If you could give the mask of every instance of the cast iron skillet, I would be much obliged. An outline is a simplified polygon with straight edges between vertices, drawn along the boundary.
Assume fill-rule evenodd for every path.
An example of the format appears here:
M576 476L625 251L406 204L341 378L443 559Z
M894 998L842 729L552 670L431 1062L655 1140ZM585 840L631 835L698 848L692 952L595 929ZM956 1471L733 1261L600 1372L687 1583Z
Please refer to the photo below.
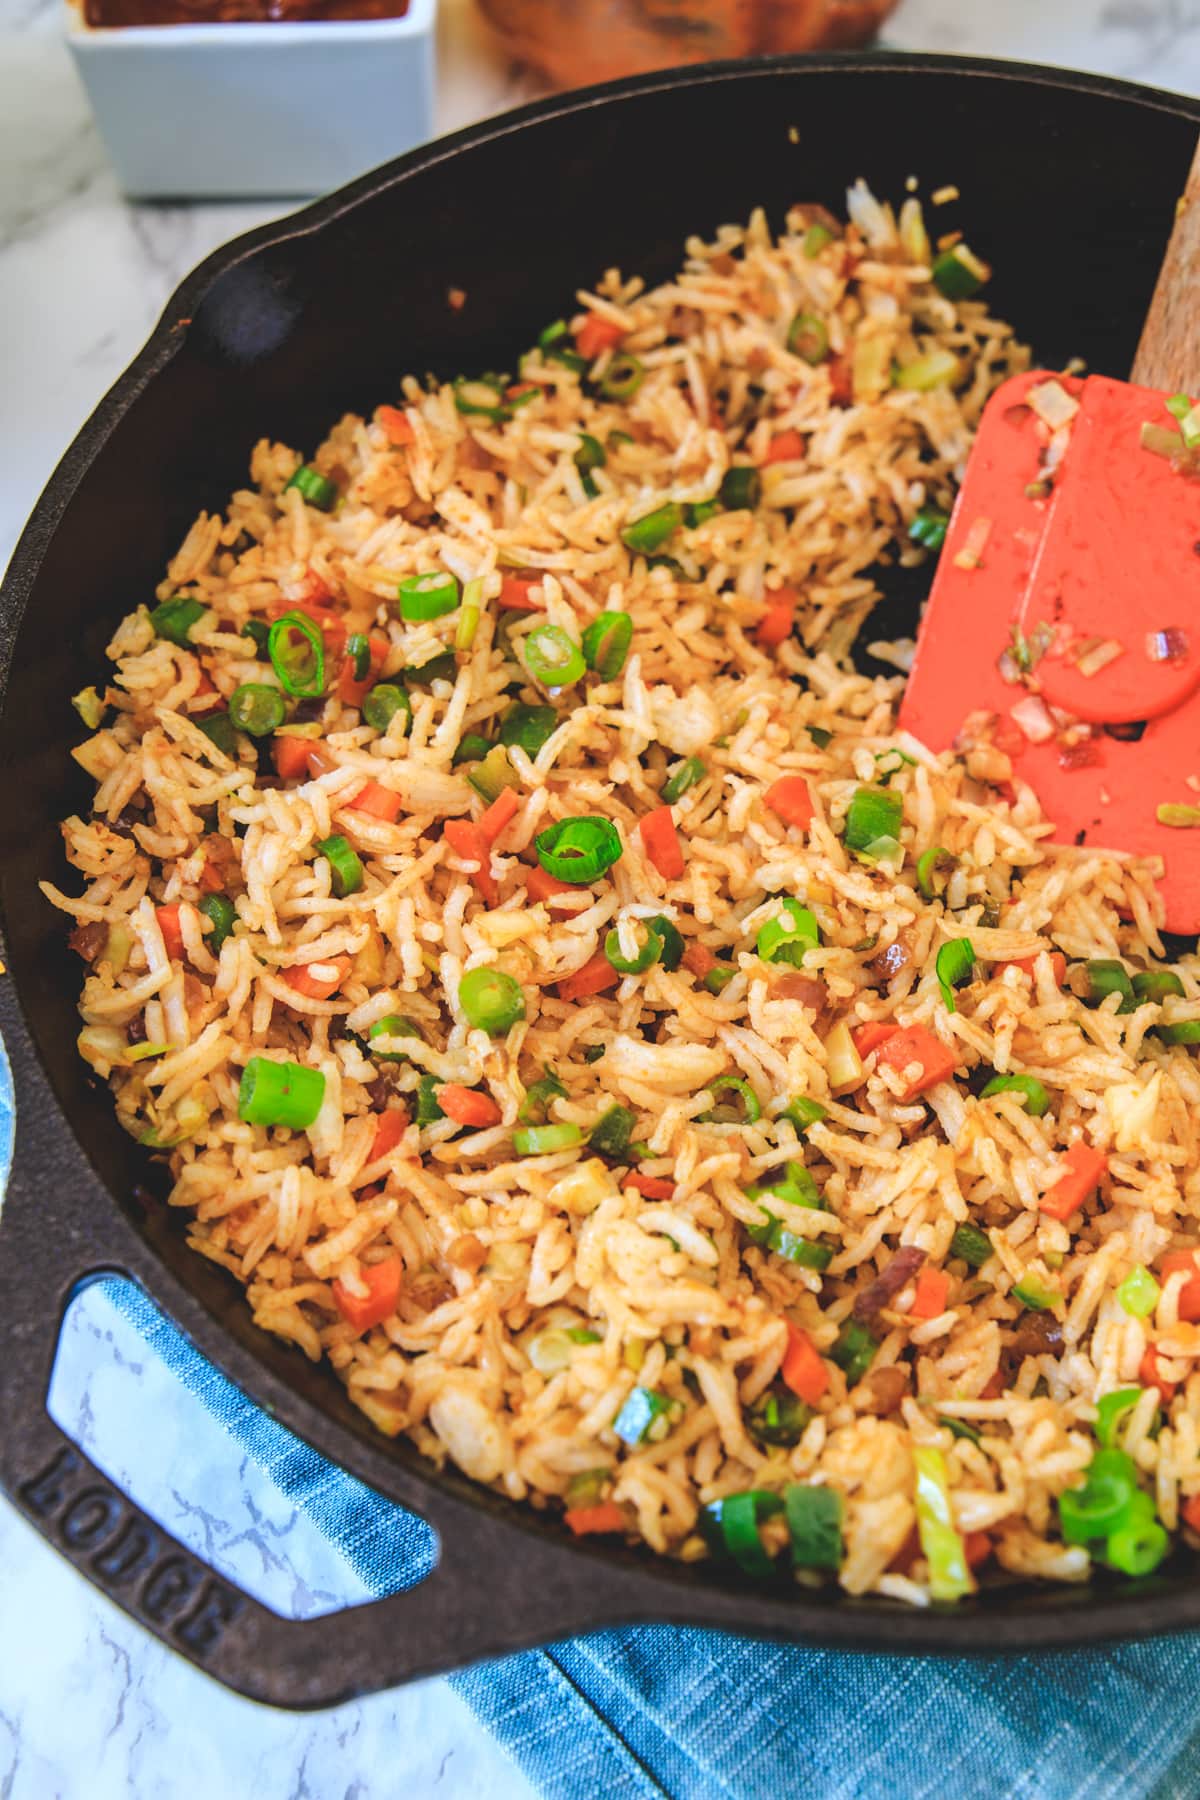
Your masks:
M55 821L89 803L90 787L67 755L80 730L68 696L94 678L115 620L149 594L190 519L244 481L250 447L261 433L310 448L344 409L370 409L409 370L450 374L508 365L545 321L571 309L574 289L614 263L659 280L675 268L682 240L765 204L774 223L796 199L841 206L847 181L863 174L879 194L899 196L911 171L929 187L957 181L973 246L997 266L991 300L1052 363L1080 353L1098 371L1126 371L1200 123L1200 105L1120 84L1010 65L899 57L751 61L644 78L537 105L430 146L215 254L179 289L150 341L68 450L26 529L2 590L0 876L3 925L0 1020L19 1098L16 1155L0 1232L0 1484L30 1521L86 1575L160 1638L242 1693L289 1706L324 1705L430 1672L613 1622L670 1621L835 1645L920 1653L1060 1645L1200 1623L1200 1567L1185 1556L1150 1581L1065 1590L1002 1585L955 1611L917 1612L874 1599L753 1587L710 1566L681 1568L633 1551L572 1544L559 1524L433 1469L408 1446L376 1436L331 1374L254 1328L237 1285L185 1248L178 1221L135 1197L154 1177L74 1051L79 964L64 946L64 921L37 894L40 875L68 881ZM64 1437L44 1408L62 1312L78 1286L109 1270L133 1276L226 1374L324 1455L429 1520L440 1540L440 1564L421 1587L340 1615L292 1623L232 1588L138 1511ZM445 302L452 285L468 295L461 312Z

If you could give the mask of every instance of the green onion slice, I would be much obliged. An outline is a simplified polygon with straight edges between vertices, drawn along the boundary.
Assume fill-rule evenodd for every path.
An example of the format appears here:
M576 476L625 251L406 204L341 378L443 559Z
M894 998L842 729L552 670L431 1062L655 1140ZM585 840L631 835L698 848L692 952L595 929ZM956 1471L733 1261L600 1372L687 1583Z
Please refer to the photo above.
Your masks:
M1167 1024L1161 1024L1153 1028L1154 1035L1162 1042L1168 1045L1188 1045L1200 1043L1200 1020L1188 1020Z
M753 1436L762 1443L782 1447L790 1447L798 1443L812 1416L812 1409L803 1402L781 1382L775 1382L756 1399L747 1411L747 1425Z
M827 1117L827 1109L820 1103L804 1095L800 1095L793 1098L779 1115L780 1118L789 1120L793 1125L798 1135L803 1135L812 1124L819 1122Z
M1184 997L1185 988L1178 974L1172 969L1163 968L1137 972L1132 978L1133 993L1139 1002L1160 1002L1167 996Z
M715 497L698 502L687 502L683 506L685 528L692 529L702 525L722 510L722 502Z
M613 866L623 854L619 832L610 820L597 816L585 815L561 820L535 836L534 847L540 864L551 876L573 885L586 885Z
M662 941L662 948L659 959L662 966L667 972L673 972L679 967L685 947L683 938L671 920L664 915L656 915L648 921L648 928L659 936Z
M465 763L480 761L488 755L492 747L488 739L477 733L466 733L456 748L452 758L452 767L458 767Z
M829 1355L843 1371L849 1388L857 1385L869 1369L880 1345L866 1327L854 1320L847 1320L842 1326Z
M631 399L643 383L645 376L644 366L638 357L622 351L611 358L603 375L598 384L599 390L604 397L619 401Z
M847 848L858 854L877 854L880 841L898 842L903 814L903 804L900 796L885 788L863 786L856 789L846 816L844 838Z
M630 1108L617 1104L605 1111L590 1132L588 1142L591 1149L606 1157L621 1158L627 1151L637 1117Z
M951 516L943 510L934 506L927 506L917 513L909 526L908 535L911 540L932 551L939 551L944 545Z
M207 938L208 947L215 952L219 950L233 930L237 915L233 902L225 894L206 894L198 903L199 913L211 922L212 929Z
M238 1116L244 1122L260 1126L305 1130L314 1123L323 1103L326 1079L322 1072L289 1061L279 1062L257 1055L246 1063L239 1087Z
M267 655L269 635L269 626L265 620L251 619L242 627L240 635L251 639L254 643L257 657L261 659Z
M401 616L405 621L416 622L432 620L455 611L459 605L460 593L457 578L450 572L433 571L402 579L398 587L398 597Z
M649 555L660 549L683 523L683 510L677 502L671 501L629 523L620 534L623 542L629 549L638 554Z
M548 1067L545 1075L532 1083L527 1090L517 1114L518 1124L525 1125L546 1123L549 1104L553 1098L567 1098L567 1089Z
M773 1563L762 1543L759 1528L762 1521L781 1512L785 1503L779 1495L765 1490L748 1490L711 1502L703 1508L700 1518L702 1532L714 1553L729 1556L745 1574L756 1579L769 1579L773 1572Z
M498 377L493 379L458 377L453 384L455 407L460 415L468 417L483 417L494 423L501 423L510 415L504 399L505 381Z
M646 922L643 926L645 937L633 957L627 957L621 949L621 933L616 929L609 930L604 941L604 953L612 968L622 975L640 974L660 960L664 946L662 937Z
M149 618L156 635L160 638L166 639L183 648L189 648L192 629L208 609L204 602L194 597L177 596L161 603L151 610Z
M1022 1074L1011 1074L994 1076L982 1090L981 1097L985 1099L1001 1093L1010 1091L1023 1095L1026 1102L1025 1112L1034 1117L1042 1117L1048 1109L1049 1100L1046 1088L1037 1078Z
M969 938L951 939L939 949L935 961L935 972L946 1008L951 1014L957 1010L953 990L970 982L973 976L974 964L974 950Z
M1086 1472L1084 1483L1079 1487L1064 1491L1059 1498L1060 1523L1064 1540L1072 1544L1087 1544L1099 1538L1106 1538L1130 1521L1136 1491L1136 1467L1131 1457L1118 1448L1098 1450Z
M325 654L323 633L313 620L301 612L296 611L286 614L271 625L268 640L268 652L277 676L285 691L295 697L318 697L323 693L325 684Z
M990 276L990 269L964 244L960 243L935 258L931 270L933 282L945 298L959 300L973 296Z
M351 659L353 681L358 682L365 681L370 673L371 653L369 637L362 633L354 633L347 639L346 654Z
M520 1128L513 1132L514 1148L518 1155L529 1156L549 1154L573 1147L582 1142L583 1134L579 1126L572 1123L556 1123Z
M467 778L470 784L490 805L504 788L518 789L520 785L518 776L512 768L505 748L501 745L487 746L486 753L475 767L471 769Z
M1153 1312L1161 1295L1161 1289L1157 1281L1144 1265L1137 1265L1117 1288L1117 1299L1127 1314L1139 1318L1146 1318Z
M1043 1281L1035 1274L1027 1273L1019 1283L1014 1284L1011 1290L1011 1295L1020 1301L1024 1306L1033 1310L1049 1310L1062 1301L1064 1297L1061 1292Z
M1144 1390L1139 1386L1130 1386L1113 1391L1100 1399L1097 1408L1096 1434L1099 1444L1105 1448L1120 1448L1118 1440L1125 1420L1141 1398Z
M429 1072L421 1076L418 1081L415 1123L421 1128L428 1126L444 1118L445 1114L437 1098L438 1078Z
M753 510L761 500L762 484L760 473L753 465L739 465L730 466L723 478L719 490L719 501L726 510Z
M278 688L268 684L253 682L239 685L232 694L229 705L229 716L235 728L257 738L269 735L282 725L286 716L286 703Z
M764 923L757 934L756 951L761 960L770 964L785 963L801 968L806 953L820 945L820 933L814 914L793 897L783 897L780 914Z
M756 1123L761 1117L761 1105L751 1085L743 1079L735 1076L720 1076L706 1084L712 1094L727 1093L737 1098L727 1102L721 1100L709 1110L699 1115L700 1122L743 1126Z
M287 489L295 488L300 492L306 503L321 511L330 512L338 500L338 491L335 483L322 475L312 465L302 464L286 484Z
M958 866L958 859L939 845L934 845L924 851L918 860L916 870L918 888L924 898L931 901L945 893L948 875Z
M803 251L806 258L812 260L817 258L826 245L834 241L834 234L826 227L818 223L808 226L803 241Z
M693 786L702 779L706 773L706 766L699 757L692 756L679 763L664 784L661 793L661 798L665 804L674 804Z
M595 483L590 481L590 473L594 468L604 467L607 459L605 449L595 437L586 432L581 434L578 448L573 458L573 462L583 481L584 486L590 497L594 497L596 490Z
M817 366L827 359L830 347L829 333L824 321L813 313L800 312L795 315L789 327L786 342L789 351L812 366Z
M193 721L197 726L212 743L227 756L236 759L237 747L237 733L230 712L221 711Z
M365 697L362 704L363 719L368 726L380 732L386 732L397 714L403 714L406 732L412 715L412 704L406 689L390 682L376 685Z
M484 1030L493 1036L503 1034L525 1016L525 1003L520 984L506 972L490 968L476 968L465 973L459 985L458 1004L472 1027Z
M337 898L344 898L362 889L364 878L364 868L361 860L344 835L334 834L316 844L317 853L326 859L330 866L332 891Z
M531 676L548 689L555 690L572 685L583 677L586 667L584 655L580 648L562 627L544 623L531 631L523 641L522 653L525 666Z
M520 746L532 760L557 728L560 716L551 706L532 706L517 702L511 707L502 720L499 733L500 744L507 746Z
M794 1484L786 1488L784 1497L791 1544L791 1558L794 1567L827 1570L838 1570L843 1559L842 1521L843 1505L841 1495L831 1487Z
M624 667L633 635L633 621L628 613L621 611L606 611L598 616L585 630L582 638L582 651L587 665L604 681L614 680Z

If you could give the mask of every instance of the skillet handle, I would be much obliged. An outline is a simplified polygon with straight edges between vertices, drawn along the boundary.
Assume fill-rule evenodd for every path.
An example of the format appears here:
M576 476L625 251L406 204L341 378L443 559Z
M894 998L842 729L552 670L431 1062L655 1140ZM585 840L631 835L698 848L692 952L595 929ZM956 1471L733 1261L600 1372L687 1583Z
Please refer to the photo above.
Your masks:
M646 1598L629 1570L556 1542L535 1528L516 1538L513 1511L501 1500L492 1514L449 1493L411 1484L439 1540L439 1562L427 1578L411 1590L324 1617L300 1621L281 1617L231 1583L139 1509L66 1435L45 1409L64 1311L83 1285L106 1274L134 1278L130 1239L96 1175L74 1145L64 1146L61 1121L47 1091L26 1067L20 1079L20 1130L0 1223L0 1490L76 1569L159 1640L229 1687L254 1699L287 1707L320 1707L594 1626L647 1617ZM44 1201L48 1181L69 1183L70 1204L57 1209L51 1230Z

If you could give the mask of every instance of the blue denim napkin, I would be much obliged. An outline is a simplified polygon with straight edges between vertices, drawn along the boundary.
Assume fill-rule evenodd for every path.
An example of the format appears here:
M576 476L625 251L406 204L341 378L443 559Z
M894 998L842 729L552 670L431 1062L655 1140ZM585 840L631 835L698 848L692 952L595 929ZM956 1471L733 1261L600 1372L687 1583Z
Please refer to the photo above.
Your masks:
M689 1800L917 1800L945 1796L964 1800L1193 1800L1200 1791L1200 1638L1183 1636L1086 1652L933 1661L783 1648L691 1630L644 1627L601 1632L451 1676L454 1686L548 1800L641 1800L662 1795ZM145 1340L230 1435L230 1482L246 1456L337 1547L368 1589L381 1596L414 1583L430 1565L430 1535L422 1522L367 1490L270 1419L195 1352L154 1306L127 1283L113 1282L110 1295ZM7 1174L11 1149L11 1085L0 1045L0 1187Z

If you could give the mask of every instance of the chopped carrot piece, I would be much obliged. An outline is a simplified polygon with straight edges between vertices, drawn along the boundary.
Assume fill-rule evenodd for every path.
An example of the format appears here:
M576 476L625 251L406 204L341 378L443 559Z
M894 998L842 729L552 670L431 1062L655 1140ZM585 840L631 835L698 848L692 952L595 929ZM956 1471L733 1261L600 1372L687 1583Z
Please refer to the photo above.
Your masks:
M1005 962L997 965L996 974L1002 974L1004 970L1010 967L1017 968L1033 979L1037 957L1030 957ZM1056 986L1061 988L1065 979L1067 963L1066 955L1059 951L1051 951L1050 958Z
M620 1507L615 1502L609 1501L589 1506L569 1509L564 1514L564 1521L575 1535L602 1534L624 1531L627 1527L627 1521Z
M590 900L592 896L590 890L581 886L574 886L557 879L539 865L526 871L524 876L527 893L531 901L544 902L557 896L574 894L585 895Z
M542 601L531 597L531 589L541 586L541 575L528 576L505 574L497 604L502 609L530 612L545 611Z
M796 595L792 589L782 589L775 594L755 629L755 637L760 646L769 649L776 648L790 637L794 622Z
M289 968L284 973L284 981L299 994L307 998L322 1000L328 999L339 990L350 970L352 963L352 957L344 955Z
M1140 1362L1138 1372L1138 1382L1145 1387L1153 1386L1157 1388L1164 1403L1169 1403L1173 1398L1177 1390L1177 1384L1171 1382L1159 1372L1157 1352L1154 1345L1148 1345Z
M369 667L366 675L361 681L354 678L354 660L348 657L343 664L337 686L337 696L341 704L358 707L377 680L389 648L388 639L373 633L369 636Z
M1063 1223L1080 1208L1107 1169L1107 1157L1081 1140L1070 1146L1065 1155L1062 1174L1058 1180L1039 1200L1039 1211Z
M518 810L520 802L517 794L514 790L506 788L501 790L496 799L487 808L478 822L478 826L488 844L494 843Z
M639 829L646 855L658 873L669 881L683 877L685 866L683 854L670 807L665 805L655 809L640 820Z
M482 1128L498 1124L502 1117L501 1110L489 1095L456 1083L448 1083L440 1086L436 1091L437 1100L446 1116L464 1126Z
M1183 1519L1185 1524L1194 1532L1200 1533L1200 1494L1193 1496L1185 1502L1181 1509Z
M353 808L389 822L395 822L404 808L400 794L374 781L368 781L346 804Z
M368 1159L368 1163L373 1163L394 1150L403 1137L408 1127L408 1116L402 1108L391 1108L380 1114Z
M184 957L184 946L180 918L180 905L176 903L156 908L156 915L168 957L175 961Z
M805 442L800 432L794 429L789 429L773 435L759 467L765 467L778 462L802 460L805 454Z
M871 1021L853 1030L851 1035L854 1046L860 1058L864 1059L880 1047L896 1034L899 1028L887 1021Z
M199 885L208 893L218 893L224 890L224 878L219 867L206 857L200 872Z
M950 1284L948 1275L940 1269L926 1267L921 1270L917 1277L913 1302L909 1309L910 1316L920 1319L928 1319L940 1316L946 1309Z
M990 1533L985 1530L966 1533L963 1540L964 1554L968 1567L973 1569L986 1561L992 1552L993 1545Z
M333 590L319 573L309 567L305 571L304 581L294 601L279 600L280 613L299 608L306 611L313 608L312 616L321 624L319 613L333 597Z
M647 1199L666 1200L673 1198L675 1191L675 1184L673 1180L648 1176L635 1171L628 1171L621 1178L621 1187L632 1186Z
M393 1256L381 1262L361 1267L361 1276L368 1290L365 1296L351 1292L341 1280L335 1279L332 1284L333 1299L345 1321L360 1333L381 1323L395 1312L401 1289L403 1266L400 1256Z
M796 1396L810 1406L816 1406L828 1389L829 1375L827 1366L808 1334L789 1320L785 1320L788 1336L788 1344L780 1371L783 1381Z
M901 1097L905 1100L910 1099L951 1076L958 1060L957 1052L950 1049L930 1031L919 1025L896 1030L879 1049L878 1062L902 1072L911 1065L920 1064L919 1072L909 1084Z
M385 432L390 444L396 447L409 446L415 442L415 432L405 412L399 408L384 403L376 409L376 419Z
M559 999L574 1000L597 994L617 985L621 978L601 950L573 974L562 979L556 984Z
M1195 1249L1180 1249L1167 1252L1162 1258L1161 1271L1163 1282L1170 1276L1178 1271L1186 1271L1191 1278L1180 1289L1177 1304L1178 1318L1189 1323L1200 1322L1200 1268L1198 1268Z
M499 887L491 872L490 844L479 824L465 819L447 820L443 828L443 836L457 855L478 865L473 875L474 882L486 906L493 909L499 902Z
M621 327L605 317L589 312L574 336L578 353L590 362L594 360L604 351L615 348L623 339L624 333Z
M764 804L787 824L803 830L810 826L814 813L813 801L807 781L800 775L784 777L774 782L764 795Z
M309 773L309 755L313 748L312 740L290 736L274 736L272 743L272 757L279 777L283 780L306 778Z

